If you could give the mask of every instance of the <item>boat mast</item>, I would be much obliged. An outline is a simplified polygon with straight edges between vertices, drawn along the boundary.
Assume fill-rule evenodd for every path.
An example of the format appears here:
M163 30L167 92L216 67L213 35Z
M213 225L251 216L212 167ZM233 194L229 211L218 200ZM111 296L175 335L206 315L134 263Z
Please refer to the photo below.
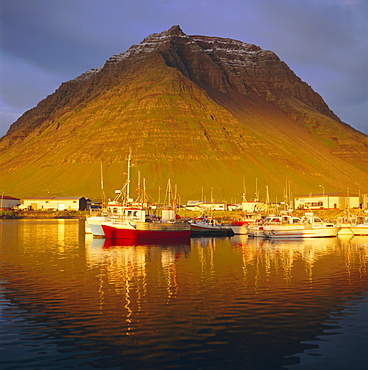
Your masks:
M269 207L270 205L269 190L268 186L266 186L266 212L269 213L270 211Z
M171 206L172 191L171 188L171 181L169 178L167 185L165 197L165 203L166 205L170 205Z
M102 205L103 209L105 207L107 202L106 201L106 195L104 191L104 187L103 172L103 165L101 160L100 172L101 180L101 189L103 198L102 199Z
M126 195L128 201L130 197L130 179L131 161L131 148L129 148L129 153L127 161L128 161L128 169L127 178L127 182Z
M243 190L242 199L243 203L246 203L247 202L246 197L246 186L245 181L245 177L243 174Z
M175 184L174 190L174 194L172 206L175 211L177 207L177 195L178 197L177 190L177 184Z

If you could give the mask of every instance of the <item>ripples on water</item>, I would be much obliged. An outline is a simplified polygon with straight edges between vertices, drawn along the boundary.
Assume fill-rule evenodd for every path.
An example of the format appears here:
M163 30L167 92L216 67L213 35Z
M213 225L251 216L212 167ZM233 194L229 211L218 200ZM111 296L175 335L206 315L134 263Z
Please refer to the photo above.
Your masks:
M114 243L84 235L84 223L73 220L0 220L0 369L106 368L215 369L278 369L345 368L347 358L350 368L359 369L366 360L368 289L367 277L368 253L368 237L322 239L301 241L271 242L239 236L225 239L199 238L176 245L125 245L121 241Z

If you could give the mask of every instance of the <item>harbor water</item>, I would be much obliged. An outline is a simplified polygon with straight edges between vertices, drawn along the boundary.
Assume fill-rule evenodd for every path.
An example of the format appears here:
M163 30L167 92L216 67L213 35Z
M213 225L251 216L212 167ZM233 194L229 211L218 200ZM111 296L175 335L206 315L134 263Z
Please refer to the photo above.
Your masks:
M368 237L345 237L275 242L238 236L222 238L193 238L186 243L127 245L122 241L100 240L84 234L84 222L80 220L0 220L0 369L292 369L366 369L368 361Z

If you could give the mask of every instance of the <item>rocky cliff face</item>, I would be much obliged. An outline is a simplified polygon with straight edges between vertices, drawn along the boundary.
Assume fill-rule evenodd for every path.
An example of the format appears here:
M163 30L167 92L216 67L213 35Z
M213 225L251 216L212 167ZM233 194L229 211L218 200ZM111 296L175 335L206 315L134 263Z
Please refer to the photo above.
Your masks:
M317 93L297 76L273 52L263 50L257 46L230 39L200 36L187 36L178 25L166 31L151 35L125 52L110 58L101 68L89 71L66 83L15 122L0 142L0 171L8 186L18 195L37 195L44 192L75 194L76 192L95 197L99 195L99 182L94 180L97 165L103 160L108 168L107 181L113 188L117 172L124 170L126 153L132 147L136 164L157 188L162 178L175 178L188 197L194 197L199 187L208 182L222 191L221 196L238 194L241 190L244 174L266 186L273 184L276 193L282 194L285 178L289 178L297 192L316 192L321 181L332 190L344 190L346 186L363 190L367 185L368 138L341 122ZM82 170L83 175L65 178L65 172L75 173ZM27 177L28 190L22 188L18 181ZM196 175L196 185L192 180Z

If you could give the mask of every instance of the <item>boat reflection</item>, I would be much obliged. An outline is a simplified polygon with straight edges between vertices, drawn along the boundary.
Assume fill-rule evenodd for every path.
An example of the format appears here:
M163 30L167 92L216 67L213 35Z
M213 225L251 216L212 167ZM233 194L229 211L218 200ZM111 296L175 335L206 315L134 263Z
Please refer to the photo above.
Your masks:
M22 368L40 368L48 361L56 361L62 367L114 368L123 362L126 368L137 369L152 364L151 368L245 368L280 369L287 364L295 363L297 355L291 360L285 356L301 353L312 344L305 344L323 335L323 322L330 315L337 315L346 306L354 309L345 316L353 318L355 309L350 298L366 295L368 278L368 237L344 237L317 239L277 241L250 239L243 235L227 238L191 238L190 243L174 244L138 244L128 241L98 239L84 233L84 224L74 221L30 221L2 220L0 224L1 277L3 281L3 317L5 325L0 325L0 337L10 350L7 360L0 359L0 367L14 361L13 353L25 353L23 348L34 348L24 360ZM340 341L337 334L333 350L343 354L346 340ZM359 339L365 331L364 317L357 319Z
M190 252L190 243L186 240L168 244L137 244L135 240L123 239L104 239L86 238L86 256L88 269L98 269L98 275L100 279L99 293L100 297L100 310L105 309L108 304L107 300L112 288L115 294L121 297L123 301L123 310L122 314L125 319L125 335L131 335L134 331L134 327L137 323L138 316L144 306L152 299L159 299L155 293L166 289L166 303L176 296L180 285L178 280L177 265L182 256L188 256ZM160 289L153 289L152 280L153 276L158 276L160 280L155 282Z
M238 235L232 238L233 247L239 250L242 255L244 277L249 270L255 266L256 270L256 276L268 276L282 273L283 279L287 281L291 281L295 274L300 274L300 263L304 263L304 278L308 279L311 284L313 281L313 275L320 264L317 267L317 262L323 261L327 256L335 254L343 254L346 262L346 272L350 275L350 267L352 262L357 263L352 260L358 258L360 266L365 266L367 261L368 254L365 248L368 244L368 240L349 237L284 240L262 240L241 235Z
M157 241L152 242L148 240L147 241L143 240L130 239L128 238L122 239L115 238L111 239L103 239L104 241L103 248L107 249L112 247L116 247L139 246L143 246L147 245L154 246L160 246L183 245L190 245L190 240L186 238L184 239L177 239L168 243L157 243Z

